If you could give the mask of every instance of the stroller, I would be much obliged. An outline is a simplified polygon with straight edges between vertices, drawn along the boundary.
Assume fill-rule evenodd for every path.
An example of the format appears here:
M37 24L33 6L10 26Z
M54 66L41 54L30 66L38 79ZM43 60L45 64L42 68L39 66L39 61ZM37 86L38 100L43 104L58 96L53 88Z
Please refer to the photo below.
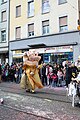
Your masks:
M75 105L75 98L79 98L78 99L79 102L78 103L80 107L80 71L76 78L72 78L72 80L70 84L69 85L68 92L68 96L71 96L72 98L72 107L76 106Z

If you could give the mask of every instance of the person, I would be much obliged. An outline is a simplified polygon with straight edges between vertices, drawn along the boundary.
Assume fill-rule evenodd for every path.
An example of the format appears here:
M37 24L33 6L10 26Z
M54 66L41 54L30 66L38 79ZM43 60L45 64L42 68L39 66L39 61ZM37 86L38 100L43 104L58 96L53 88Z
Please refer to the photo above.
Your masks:
M47 85L47 81L46 70L46 64L44 62L43 65L41 69L42 73L41 75L42 83L44 86Z
M57 73L58 79L58 85L59 87L62 86L63 76L63 72L61 68L59 68Z
M75 67L76 65L79 71L80 69L80 56L79 54L77 62L75 62Z
M35 88L38 87L39 88L43 88L43 86L40 79L38 70L39 68L38 67L38 63L41 58L42 57L38 56L38 54L34 52L29 52L29 51L25 53L24 52L23 59L23 65L27 76L28 82L27 80L28 84L29 82L30 88L28 88L29 91L33 93L35 92Z
M80 108L80 56L79 54L77 62L75 63L75 67L76 66L78 70L78 74L76 78L74 79L76 80L78 85L77 86L77 94L79 98L79 100L76 104L76 106L79 106Z
M69 85L71 81L72 75L71 63L67 62L69 61L67 59L65 66L65 72L66 70L65 76L66 86L68 89L68 85Z
M15 74L15 82L18 83L19 83L19 71L18 67L16 67Z
M80 108L80 70L76 78L72 78L72 81L76 81L77 83L77 96L78 94L79 101L77 101L76 106L79 106Z
M78 74L78 69L76 65L75 67L75 63L72 63L71 65L72 77L72 78L76 78Z

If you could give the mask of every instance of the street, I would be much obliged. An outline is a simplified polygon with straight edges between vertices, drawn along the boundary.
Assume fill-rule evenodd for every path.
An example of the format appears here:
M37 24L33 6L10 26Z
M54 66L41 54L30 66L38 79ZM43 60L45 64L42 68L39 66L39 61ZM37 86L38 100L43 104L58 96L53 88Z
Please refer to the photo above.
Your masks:
M59 94L56 94L57 88L56 90L45 88L42 90L37 90L35 94L31 94L26 92L25 91L20 89L18 84L12 83L1 83L0 86L0 98L3 98L4 100L4 104L0 104L0 120L80 120L80 108L76 107L73 108L71 105L71 102L66 98L65 91L64 91L60 88L62 90L57 93ZM62 97L61 95L62 99L63 97L62 102L60 96L62 92ZM55 99L51 98L54 97L55 97ZM47 89L47 93L46 95L46 91ZM59 99L58 101L58 97L59 95ZM24 94L20 93L23 92ZM41 95L41 99L40 97ZM45 97L42 97L43 96Z

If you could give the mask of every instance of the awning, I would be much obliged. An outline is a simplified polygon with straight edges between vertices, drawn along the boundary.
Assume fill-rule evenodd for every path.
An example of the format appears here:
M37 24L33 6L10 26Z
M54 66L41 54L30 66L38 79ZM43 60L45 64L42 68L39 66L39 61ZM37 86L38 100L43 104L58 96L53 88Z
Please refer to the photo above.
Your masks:
M42 43L43 44L39 44L27 45L31 48L41 48L48 47L46 45Z

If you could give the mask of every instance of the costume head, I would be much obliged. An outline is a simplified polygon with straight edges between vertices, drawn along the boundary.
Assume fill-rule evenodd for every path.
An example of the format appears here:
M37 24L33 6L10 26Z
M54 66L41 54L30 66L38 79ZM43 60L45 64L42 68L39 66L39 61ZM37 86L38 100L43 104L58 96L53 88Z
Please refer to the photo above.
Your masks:
M40 62L38 61L42 58L39 56L38 57L38 53L34 51L26 51L28 52L24 52L23 57L23 62L27 61L25 60L35 61Z

